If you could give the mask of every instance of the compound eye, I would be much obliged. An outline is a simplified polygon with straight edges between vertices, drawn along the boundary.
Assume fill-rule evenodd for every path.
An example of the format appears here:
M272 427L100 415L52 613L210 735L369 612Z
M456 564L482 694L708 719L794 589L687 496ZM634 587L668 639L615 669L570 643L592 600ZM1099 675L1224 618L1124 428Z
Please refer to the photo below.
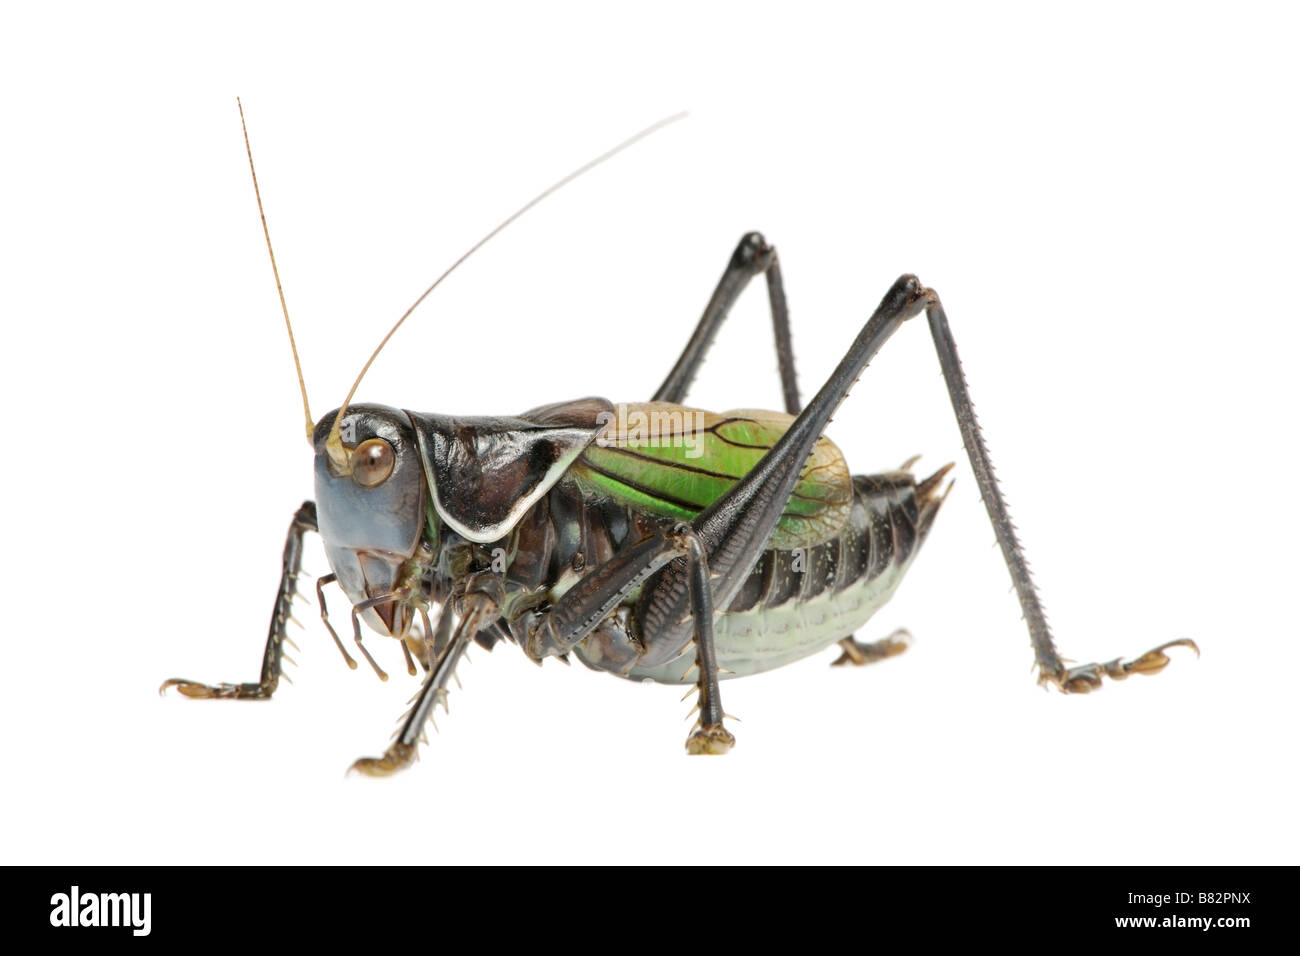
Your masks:
M395 452L391 445L379 438L371 438L359 445L353 453L353 464L352 475L355 482L363 487L374 487L384 482L393 472L395 461Z

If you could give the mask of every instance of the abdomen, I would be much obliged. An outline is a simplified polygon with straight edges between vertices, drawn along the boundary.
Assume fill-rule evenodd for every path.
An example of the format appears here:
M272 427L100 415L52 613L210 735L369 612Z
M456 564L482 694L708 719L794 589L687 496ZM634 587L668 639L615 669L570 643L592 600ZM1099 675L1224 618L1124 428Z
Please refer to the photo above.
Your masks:
M869 476L851 476L840 450L823 436L810 457L765 550L725 613L715 617L714 631L720 666L736 677L768 670L817 652L856 631L892 596L928 532L943 497L935 493L946 468L919 483L905 470ZM762 458L793 420L792 416L747 410L716 414L660 402L620 407L653 420L653 415L670 415L670 428L654 430L657 441L641 443L613 429L587 452L518 526L518 553L508 572L512 587L527 590L545 586L552 602L592 569L611 559L621 548L674 521L692 519ZM585 664L632 679L679 683L695 659L689 639L681 655L660 665L626 667L639 636L634 618L622 613L617 624L624 651L607 655L585 642L574 649Z
M854 502L847 521L836 538L805 550L766 550L727 612L715 618L714 635L720 666L732 672L722 677L743 676L776 668L815 653L852 634L891 598L925 539L943 498L936 491L944 470L918 484L913 475L904 471L853 477ZM681 657L654 668L632 667L626 677L676 684L695 680L694 673L682 681L695 659L692 646Z

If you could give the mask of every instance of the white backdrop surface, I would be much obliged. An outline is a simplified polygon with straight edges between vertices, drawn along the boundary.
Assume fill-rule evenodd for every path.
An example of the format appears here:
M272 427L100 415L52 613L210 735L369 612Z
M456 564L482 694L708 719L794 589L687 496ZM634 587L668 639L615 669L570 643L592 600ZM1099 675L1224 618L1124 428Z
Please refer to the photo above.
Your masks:
M29 7L9 12L0 51L6 117L0 166L4 395L9 436L3 562L6 632L0 856L4 862L833 862L1296 863L1296 478L1297 233L1294 10L1267 4L907 5L659 4L215 5L203 13L167 5ZM913 271L943 295L983 424L1064 653L1083 662L1139 653L1171 637L1195 637L1204 653L1082 699L1037 689L1027 642L921 322L904 328L872 365L830 427L856 472L959 460L954 491L899 595L859 636L869 640L905 624L918 640L905 656L865 670L829 669L830 653L722 688L739 743L726 759L687 759L681 694L550 663L539 670L511 646L472 655L418 767L388 782L343 776L353 758L380 751L414 687L392 643L368 642L394 675L388 684L345 668L309 607L293 682L266 705L158 699L161 679L256 680L287 521L313 487L296 386L239 134L235 95L243 97L273 239L316 415L334 407L385 328L448 262L534 192L654 119L687 108L692 115L558 194L488 247L434 295L376 364L359 398L426 411L497 414L591 393L628 401L647 397L670 367L741 233L758 228L781 250L803 392L818 387L895 277ZM756 285L720 335L690 400L704 408L777 407L779 396L763 295ZM307 566L327 570L315 539Z

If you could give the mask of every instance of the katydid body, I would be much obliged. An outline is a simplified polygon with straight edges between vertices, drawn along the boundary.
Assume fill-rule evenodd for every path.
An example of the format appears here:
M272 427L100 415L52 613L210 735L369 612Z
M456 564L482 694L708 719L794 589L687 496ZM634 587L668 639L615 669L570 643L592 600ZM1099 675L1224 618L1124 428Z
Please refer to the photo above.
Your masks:
M678 431L647 438L618 436L607 402L589 398L507 419L441 418L374 406L355 406L353 427L364 435L367 421L406 422L421 439L408 443L429 451L422 490L456 485L463 478L450 466L439 481L436 462L526 474L515 466L520 456L556 451L557 435L593 440L511 527L485 523L493 516L469 513L452 496L429 495L424 513L413 503L406 509L421 525L422 553L388 568L372 547L354 561L331 547L331 563L355 603L390 593L397 578L429 578L392 616L372 607L364 615L376 632L397 634L436 595L453 594L462 575L499 572L503 598L500 618L475 638L489 648L504 637L526 648L545 615L588 575L634 545L692 519L737 482L787 428L786 415L746 411L716 415L663 402L617 407L636 416L655 416L701 428L698 457L684 457ZM837 448L822 438L769 539L729 607L714 618L713 629L721 678L752 674L798 660L852 634L893 594L928 531L942 499L937 490L944 470L919 484L908 471L852 477ZM665 641L645 616L644 588L635 588L583 638L565 647L589 667L632 679L690 683L696 658L690 632ZM525 488L510 488L503 505L524 498ZM478 505L482 488L469 496ZM717 443L725 453L707 452ZM493 482L499 493L506 478Z
M1135 659L1067 668L1057 654L979 433L946 317L936 294L910 275L897 280L826 383L805 408L800 409L783 288L775 252L756 232L744 236L681 358L649 403L617 406L598 398L550 405L510 418L458 418L360 404L326 416L315 427L317 501L299 508L292 525L260 683L212 686L177 680L166 682L190 697L268 697L277 686L288 599L293 593L304 531L319 529L336 579L352 603L353 639L361 646L360 621L401 641L427 672L421 691L385 755L353 764L368 774L390 773L412 761L425 724L468 644L512 641L534 660L573 654L591 667L625 677L698 686L700 717L686 744L691 753L724 753L735 741L725 728L718 681L777 667L841 642L842 662L867 663L903 649L895 640L859 645L852 635L892 595L921 545L944 497L938 488L946 468L918 483L906 469L875 476L851 476L842 456L823 434L828 421L873 356L905 321L925 311L976 480L1025 612L1041 680L1069 693L1092 690L1103 680L1163 669L1168 643ZM717 328L750 277L767 277L787 412L741 411L716 416L681 404ZM662 423L642 433L622 427L630 420L652 422ZM341 435L345 455L329 448L332 435Z

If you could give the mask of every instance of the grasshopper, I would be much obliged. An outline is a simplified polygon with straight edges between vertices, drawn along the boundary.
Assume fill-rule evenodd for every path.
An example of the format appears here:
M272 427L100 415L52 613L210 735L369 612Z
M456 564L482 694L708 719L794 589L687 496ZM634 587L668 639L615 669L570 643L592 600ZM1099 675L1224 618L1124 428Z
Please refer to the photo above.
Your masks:
M302 390L307 434L315 455L315 496L292 516L259 682L211 685L175 678L163 683L192 698L267 699L277 690L306 532L320 533L332 572L315 582L322 620L349 666L358 666L329 620L324 587L336 583L349 598L354 645L381 678L387 677L363 644L361 624L400 642L410 674L424 669L423 684L384 755L357 760L351 768L372 775L392 774L413 762L426 725L469 645L514 642L531 660L575 656L588 667L632 680L691 685L699 715L685 743L690 754L724 754L735 744L722 705L719 682L781 666L839 644L838 664L864 665L900 654L909 644L905 631L865 644L853 636L892 596L925 540L950 487L940 488L951 464L919 480L906 464L882 475L853 475L824 428L870 360L901 326L924 313L972 469L1026 619L1040 682L1066 693L1085 693L1132 674L1156 674L1168 664L1167 650L1194 642L1173 640L1136 657L1067 667L1057 650L994 473L940 297L910 274L896 280L818 393L804 407L797 387L785 291L776 250L756 231L743 235L681 356L649 400L619 405L593 397L551 404L508 417L457 417L351 402L376 355L416 307L467 257L547 195L677 117L670 117L626 141L544 191L485 236L422 294L382 341L340 407L313 423L244 126L255 192ZM733 304L752 279L765 277L785 410L712 413L683 404L702 360Z

